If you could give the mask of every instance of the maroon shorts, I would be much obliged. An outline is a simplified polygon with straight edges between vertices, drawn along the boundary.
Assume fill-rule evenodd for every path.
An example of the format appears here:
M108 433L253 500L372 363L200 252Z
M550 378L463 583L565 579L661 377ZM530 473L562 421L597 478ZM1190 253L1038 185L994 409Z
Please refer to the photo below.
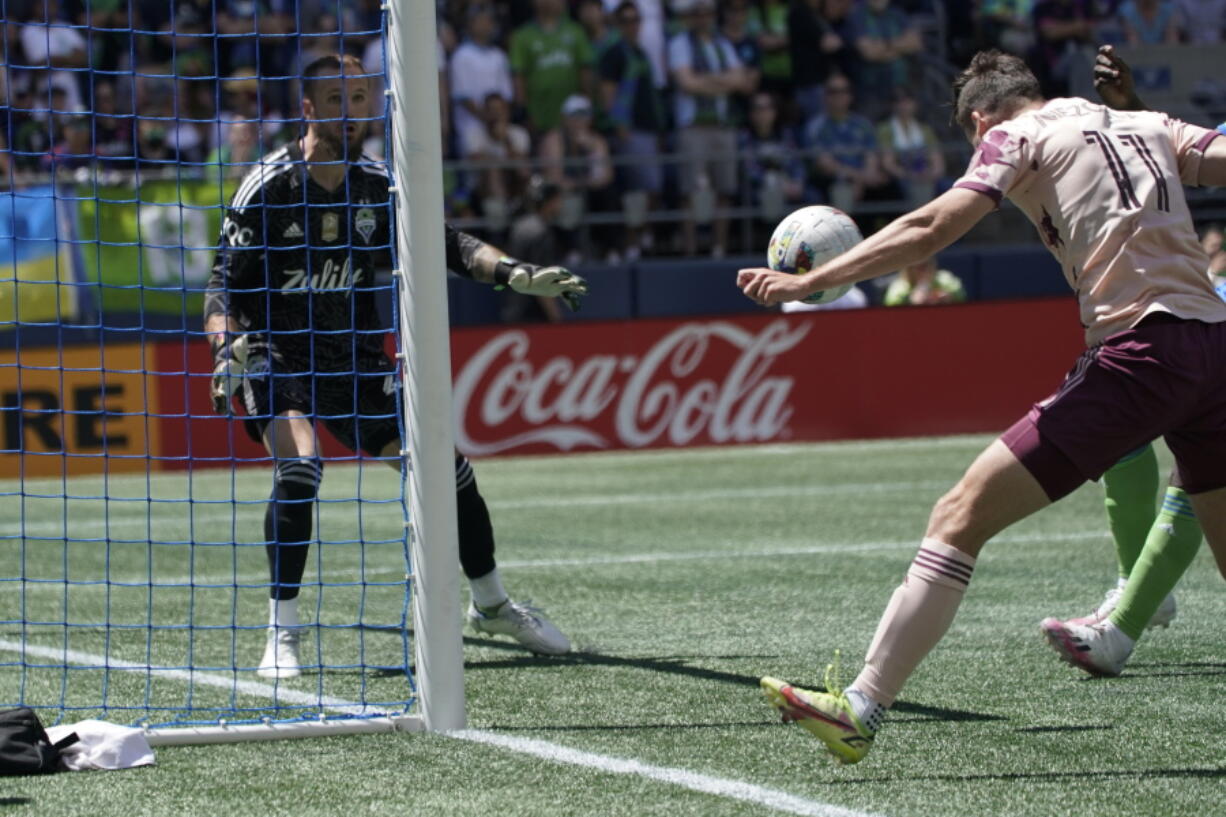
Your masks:
M1176 459L1176 480L1191 495L1226 486L1226 324L1177 319L1164 313L1148 317L1136 327L1116 334L1083 353L1058 391L1038 404L1000 438L1035 477L1054 502L1088 480L1095 480L1126 454L1162 436Z

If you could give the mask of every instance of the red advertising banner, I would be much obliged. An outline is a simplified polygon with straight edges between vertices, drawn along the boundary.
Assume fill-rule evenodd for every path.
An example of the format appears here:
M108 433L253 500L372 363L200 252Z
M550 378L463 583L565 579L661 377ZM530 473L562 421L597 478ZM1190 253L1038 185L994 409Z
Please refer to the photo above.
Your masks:
M695 320L666 320L461 330L452 333L457 446L470 455L623 449L1000 431L1058 386L1084 345L1072 298L938 307L856 310Z
M1000 431L1057 387L1083 347L1075 301L1071 298L937 307L876 309L680 320L650 320L454 330L452 337L456 443L471 456L802 441ZM97 350L29 350L0 356L4 418L0 468L7 474L60 474L115 469L229 467L234 463L269 461L262 445L248 438L242 423L214 416L207 394L212 359L202 339L140 345L109 347L104 361ZM353 457L321 428L321 446L324 457Z

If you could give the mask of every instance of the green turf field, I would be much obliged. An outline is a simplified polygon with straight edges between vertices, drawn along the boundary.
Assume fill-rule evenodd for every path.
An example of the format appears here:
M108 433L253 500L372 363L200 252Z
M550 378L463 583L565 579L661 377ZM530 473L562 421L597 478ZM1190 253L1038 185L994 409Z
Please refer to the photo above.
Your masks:
M494 518L504 578L514 595L533 598L576 643L577 653L561 659L534 658L506 642L466 637L469 732L459 735L380 735L159 750L156 768L7 779L0 788L0 814L453 815L718 815L793 814L851 817L1226 814L1223 694L1226 689L1226 587L1203 552L1178 589L1180 613L1172 628L1146 636L1123 678L1089 681L1059 662L1038 634L1041 617L1086 612L1115 578L1098 485L1092 485L1002 535L984 551L963 607L947 638L916 673L865 762L837 768L802 730L778 722L756 688L762 673L817 687L836 647L843 650L844 680L853 678L881 611L914 553L931 505L988 438L957 438L487 460L476 467ZM182 672L143 678L78 662L68 695L74 707L147 698L159 706L179 706L190 688L198 705L266 710L275 704L224 680L251 679L261 645L263 549L172 544L260 540L261 505L239 506L236 522L227 497L259 498L268 490L266 473L181 478L160 476L151 484L154 497L196 497L190 516L184 504L18 498L16 483L0 481L0 576L48 579L37 586L0 582L0 618L52 621L66 613L95 625L70 635L75 654L200 669L219 684ZM298 678L280 716L312 694L339 700L395 701L408 695L403 665L400 513L391 471L328 466L324 498L364 495L361 528L370 545L345 544L358 522L353 503L323 503L324 556L311 561L303 607L321 625L303 656L342 665L364 655L368 667L345 666ZM13 642L64 649L64 628L7 626L0 633L0 701L22 694L40 704L59 692L61 672L13 667ZM138 500L151 492L143 480L116 478L105 492ZM150 613L179 626L149 636L134 626ZM102 480L68 482L74 496L102 495ZM20 519L35 538L22 553L13 534ZM98 557L100 537L113 539L110 566ZM62 492L63 484L27 484L26 493ZM352 582L362 559L369 588Z

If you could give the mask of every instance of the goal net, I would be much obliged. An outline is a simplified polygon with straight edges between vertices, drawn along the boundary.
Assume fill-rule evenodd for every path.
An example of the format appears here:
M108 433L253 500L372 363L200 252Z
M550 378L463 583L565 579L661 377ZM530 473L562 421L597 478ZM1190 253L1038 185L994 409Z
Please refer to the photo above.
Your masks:
M402 326L418 306L395 307L415 262L405 255L364 278L351 273L382 251L390 260L399 255L394 229L377 230L375 210L393 227L392 204L349 197L350 165L379 172L398 135L384 125L384 78L398 48L383 48L396 24L374 3L269 4L248 20L227 13L232 4L88 3L78 18L54 0L8 5L10 38L0 83L8 121L0 121L0 550L0 707L30 705L54 723L94 718L148 727L156 743L419 727L424 704L415 672L427 639L412 635L422 522L409 512L420 500L415 480L402 477L401 432L389 450L355 454L344 428L357 425L358 449L369 418L406 429L397 375L378 377L391 402L367 399L371 379L358 361L317 371L318 342L385 345L389 371L406 371ZM270 305L290 273L302 309L290 361L270 351L261 377L278 396L291 379L314 408L323 476L316 496L277 493L288 461L314 459L270 451L251 417L273 417L291 401L257 397L251 376L242 379L233 418L216 414L210 396L214 359L201 322L206 291L217 284L217 257L236 245L232 206L237 188L268 169L267 156L304 136L301 71L323 54L356 55L364 72L338 81L370 80L369 134L361 148L346 152L345 183L321 213L310 169L290 153L298 200L266 201L243 248L266 269L264 292L242 291L274 323ZM285 596L284 535L268 520L270 495L310 510L305 565L297 590L299 675L261 672L270 624L270 595ZM353 306L341 322L324 324L315 303L340 297ZM457 646L448 645L446 672L454 677ZM283 260L297 252L305 268L289 270ZM394 203L405 230L408 202ZM392 87L388 100L414 93ZM433 608L450 614L450 599Z

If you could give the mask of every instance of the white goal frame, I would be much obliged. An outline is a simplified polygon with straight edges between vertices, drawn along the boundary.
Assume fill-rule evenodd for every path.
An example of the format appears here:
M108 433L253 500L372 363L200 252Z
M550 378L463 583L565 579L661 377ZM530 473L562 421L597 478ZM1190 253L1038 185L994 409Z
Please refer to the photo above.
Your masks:
M387 0L385 49L388 78L387 107L392 136L388 149L395 205L399 332L397 356L401 368L405 435L403 457L409 513L410 576L417 709L410 714L281 723L218 725L148 729L145 736L153 746L222 743L348 734L458 730L466 727L453 451L450 351L444 238L440 116L437 76L434 3L423 0Z

